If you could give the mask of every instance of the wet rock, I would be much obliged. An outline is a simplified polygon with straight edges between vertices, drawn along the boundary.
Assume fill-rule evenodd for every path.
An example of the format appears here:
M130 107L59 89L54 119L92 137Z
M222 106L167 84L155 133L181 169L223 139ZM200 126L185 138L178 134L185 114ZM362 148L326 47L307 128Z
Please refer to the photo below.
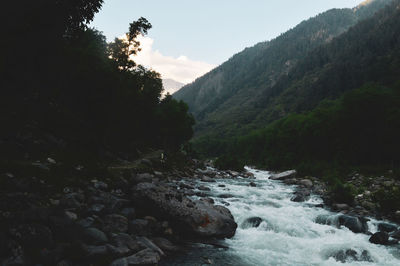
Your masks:
M217 182L215 180L210 177L206 176L203 176L201 179L202 182Z
M234 197L234 195L227 193L222 194L218 195L219 198L230 198Z
M370 237L369 242L376 244L387 245L389 244L389 236L387 232L381 232L381 231L374 234Z
M296 202L303 202L308 200L310 196L311 192L307 189L300 189L295 192L293 198L292 196L291 201Z
M108 239L104 232L103 232L96 228L92 227L88 228L86 228L83 232L83 238L85 242L91 245L99 245L104 244L108 242Z
M208 187L204 186L199 186L198 189L202 191L210 191L212 190Z
M351 230L352 232L357 233L365 233L368 231L368 227L367 222L368 220L362 217L355 217L347 215L340 215L338 219L339 223L339 225L344 226Z
M191 185L185 183L181 183L179 186L181 187L179 188L188 189L193 189L195 188Z
M391 224L385 223L379 223L378 225L378 229L379 231L383 231L389 233L397 230L399 228L396 226Z
M269 178L273 180L283 180L291 178L295 178L297 173L296 170L290 170L276 174L272 174Z
M133 255L115 260L109 265L112 266L120 266L139 265L153 265L158 263L160 259L160 257L158 253L148 248L138 252Z
M254 187L258 186L255 184L257 183L252 182L251 183L250 181L249 186Z
M337 261L342 263L346 263L354 261L358 261L373 262L369 253L367 250L363 250L361 254L358 254L357 251L356 251L352 249L348 249L346 250L340 250L329 255L328 257L332 257Z
M395 239L400 240L400 230L397 230L393 232L390 234L391 237Z
M249 217L251 218L247 218L241 225L241 228L244 229L255 227L258 227L262 222L263 221L262 218L258 217Z
M121 215L115 214L111 214L113 215L107 215L104 219L104 226L103 228L105 232L122 233L124 233L128 231L128 219L125 217Z
M227 186L223 184L219 184L218 187L225 187Z

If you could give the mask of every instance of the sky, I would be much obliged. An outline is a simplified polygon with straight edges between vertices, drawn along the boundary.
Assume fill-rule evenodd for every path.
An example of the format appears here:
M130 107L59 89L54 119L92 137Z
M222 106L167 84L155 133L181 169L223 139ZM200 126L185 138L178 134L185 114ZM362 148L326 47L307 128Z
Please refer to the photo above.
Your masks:
M160 72L163 78L168 78L184 83L189 83L227 60L235 54L259 42L270 40L292 28L304 20L332 8L346 8L358 6L363 0L140 0L105 0L101 11L96 15L94 21L89 25L103 32L109 42L116 37L121 37L129 29L129 23L141 17L145 17L153 26L147 36L140 38L142 50L134 60L138 63Z

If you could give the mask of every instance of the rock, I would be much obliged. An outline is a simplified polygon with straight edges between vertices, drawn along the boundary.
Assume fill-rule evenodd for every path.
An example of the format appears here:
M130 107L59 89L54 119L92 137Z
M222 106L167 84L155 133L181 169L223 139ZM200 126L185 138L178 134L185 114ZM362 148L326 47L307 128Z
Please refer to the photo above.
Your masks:
M346 227L355 233L366 233L368 230L367 219L360 217L355 217L347 215L340 215L338 219L340 227L342 225Z
M78 217L77 214L74 213L69 211L65 211L65 214L69 219L73 220L77 220Z
M338 204L333 204L332 206L334 210L342 211L345 210L349 210L350 206L349 208L349 205L345 204L341 204L337 203Z
M149 248L158 253L159 255L164 256L165 256L164 252L156 245L150 240L148 238L144 237L137 237L138 242L139 241L148 248Z
M391 237L395 239L400 240L400 230L397 230L393 232L390 234Z
M294 194L295 194L291 199L291 201L296 202L303 202L308 200L310 196L311 193L310 190L306 189L299 189L301 190L297 190Z
M152 238L152 242L158 246L159 248L165 252L175 252L179 250L179 248L173 244L168 240L164 238L156 237L157 238Z
M304 179L299 181L299 185L309 188L311 188L313 186L313 182L311 180L307 179Z
M180 183L179 186L180 188L187 189L194 189L194 187L188 184L184 183Z
M93 186L97 189L103 190L104 191L108 189L108 184L105 183L105 182L94 180L92 180L93 184Z
M129 223L129 233L132 234L142 236L147 236L152 235L152 229L149 220L143 219L135 219Z
M120 266L139 265L153 265L158 263L160 259L160 257L158 253L148 248L147 248L132 255L128 257L121 258L114 261L109 265L112 266Z
M98 214L104 211L105 209L105 205L103 204L96 204L98 203L91 205L88 210L89 212L94 214Z
M376 244L387 245L389 244L389 236L387 232L383 232L381 231L374 234L370 237L369 242Z
M146 246L142 243L136 239L133 239L130 235L122 233L117 233L119 234L112 234L111 241L112 244L117 247L125 247L134 252L137 252L146 248Z
M141 210L147 214L153 215L161 220L169 220L173 229L187 237L214 237L219 238L232 237L236 230L237 225L234 220L229 210L222 206L216 206L200 200L194 201L186 197L181 193L165 186L146 183L141 183L136 186L133 191L133 200Z
M269 178L273 180L283 180L291 178L295 178L297 173L296 170L290 170L276 174L272 174Z
M397 230L399 228L396 226L391 224L385 223L379 223L378 225L378 229L379 231L383 231L389 233Z
M121 215L115 214L111 214L113 215L107 215L104 220L104 228L103 226L104 231L108 232L117 233L124 233L128 231L128 219L125 217Z
M210 177L206 176L203 176L201 179L202 182L217 182L215 180Z
M77 224L83 227L84 228L92 227L94 223L94 219L92 217L88 217L84 219L78 221Z
M199 186L198 189L202 191L210 191L212 190L208 187L204 186Z
M218 187L225 187L227 186L223 184L219 184Z
M251 182L250 181L249 186L254 187L258 186L253 182Z
M140 183L145 182L151 183L153 181L154 177L155 176L149 173L141 173L143 174L138 174L132 178L132 183L136 184Z
M348 250L340 250L329 255L328 257L332 257L337 261L343 263L355 261L360 261L373 262L369 253L367 250L363 250L361 254L359 255L356 250L350 249L346 249Z
M248 218L242 223L240 227L243 229L251 228L254 227L258 227L261 223L263 221L262 218L258 217L252 217Z
M68 193L64 195L63 196L60 201L61 206L65 207L66 208L71 208L73 209L80 208L84 200L84 198L83 194L79 193Z
M108 239L104 232L103 232L96 228L92 227L88 228L86 228L83 232L83 238L85 242L91 245L99 245L104 244L108 242Z
M123 208L120 213L122 215L129 219L131 219L135 218L135 209L133 208Z
M53 159L49 157L48 159L47 157L47 161L51 164L56 164L56 161Z
M218 195L219 198L230 198L234 197L234 195L227 193L222 194Z

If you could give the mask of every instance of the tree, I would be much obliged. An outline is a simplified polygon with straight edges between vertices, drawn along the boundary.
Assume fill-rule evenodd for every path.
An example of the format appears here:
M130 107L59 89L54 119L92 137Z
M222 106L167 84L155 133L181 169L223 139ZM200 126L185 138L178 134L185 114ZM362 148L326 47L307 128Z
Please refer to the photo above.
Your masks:
M110 43L108 49L109 55L116 63L118 67L121 71L132 71L136 65L134 61L130 57L137 54L141 50L140 43L136 38L140 35L146 35L148 31L153 26L144 18L142 17L135 21L130 24L129 31L125 34L125 38L115 38L114 42Z

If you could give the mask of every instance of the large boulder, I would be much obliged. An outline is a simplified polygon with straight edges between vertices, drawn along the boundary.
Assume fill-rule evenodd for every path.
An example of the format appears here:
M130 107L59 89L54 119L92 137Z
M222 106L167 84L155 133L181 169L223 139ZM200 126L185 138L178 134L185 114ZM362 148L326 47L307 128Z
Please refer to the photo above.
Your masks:
M388 233L383 231L380 231L375 233L370 237L369 242L376 244L387 245L389 244L389 237Z
M180 233L184 236L189 238L204 237L228 238L233 236L236 230L237 226L229 210L222 206L216 206L209 202L200 200L194 201L186 197L181 193L162 184L146 183L140 183L133 188L133 200L137 205L138 211L152 215L160 220L168 220L175 231Z
M297 173L296 170L289 170L287 171L275 174L272 174L269 178L269 179L276 180L283 180L293 178L295 178Z
M340 215L338 221L339 221L339 225L342 225L346 227L355 233L367 233L368 231L367 219L361 217L357 217L346 215Z

